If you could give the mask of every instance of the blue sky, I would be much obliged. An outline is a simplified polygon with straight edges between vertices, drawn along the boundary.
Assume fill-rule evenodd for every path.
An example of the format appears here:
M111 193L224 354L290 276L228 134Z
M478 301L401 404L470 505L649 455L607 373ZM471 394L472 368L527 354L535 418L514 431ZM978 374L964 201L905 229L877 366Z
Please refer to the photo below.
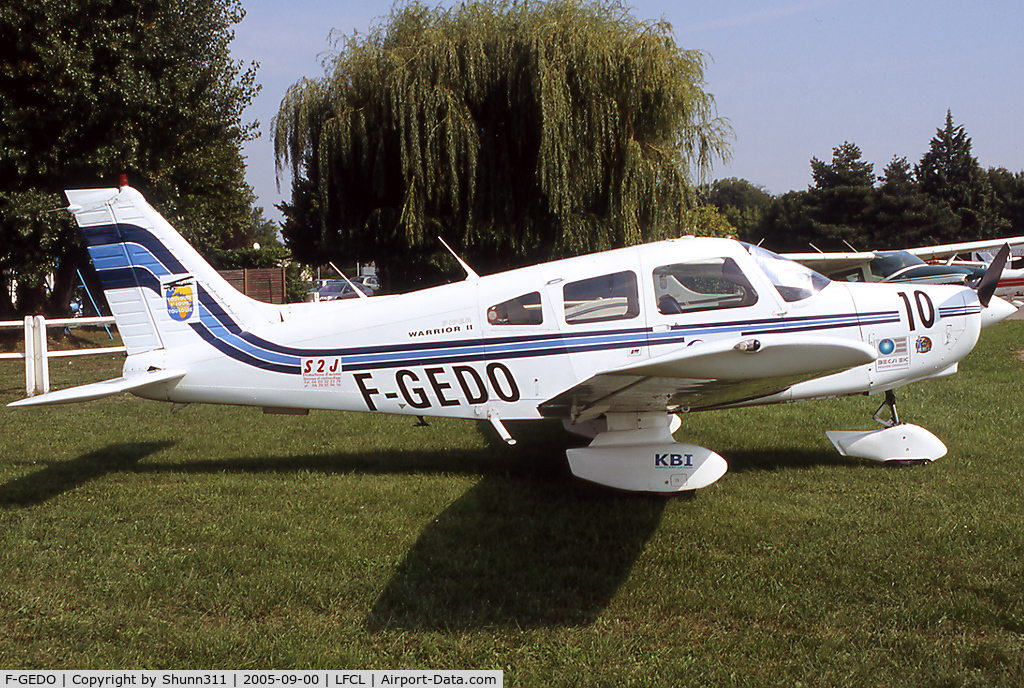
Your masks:
M711 59L705 74L708 91L716 97L719 115L728 119L734 131L732 162L716 164L713 177L742 177L776 194L809 187L811 157L830 161L833 148L847 141L857 144L878 174L896 155L918 163L949 110L972 139L975 155L983 167L1004 167L1015 172L1024 170L1024 20L1024 3L1005 0L971 3L936 0L817 0L669 2L665 0L635 0L632 4L636 17L670 21L680 48L705 50ZM242 0L247 16L235 29L234 57L260 63L257 78L263 89L244 117L260 121L262 136L246 145L247 175L270 219L281 219L273 205L290 191L287 171L281 177L281 194L276 188L271 123L286 89L302 77L319 78L325 73L320 60L333 49L329 37L332 28L345 35L362 32L391 11L391 0L289 0Z

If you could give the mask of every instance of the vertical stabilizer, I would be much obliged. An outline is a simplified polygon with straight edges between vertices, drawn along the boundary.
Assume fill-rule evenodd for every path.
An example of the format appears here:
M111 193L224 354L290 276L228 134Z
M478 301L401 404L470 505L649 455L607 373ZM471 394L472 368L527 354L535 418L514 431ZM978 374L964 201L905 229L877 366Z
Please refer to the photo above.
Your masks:
M248 327L273 321L278 312L276 307L250 299L233 288L131 187L117 189L66 190L72 212L83 234L102 287L129 355L195 343L212 327Z

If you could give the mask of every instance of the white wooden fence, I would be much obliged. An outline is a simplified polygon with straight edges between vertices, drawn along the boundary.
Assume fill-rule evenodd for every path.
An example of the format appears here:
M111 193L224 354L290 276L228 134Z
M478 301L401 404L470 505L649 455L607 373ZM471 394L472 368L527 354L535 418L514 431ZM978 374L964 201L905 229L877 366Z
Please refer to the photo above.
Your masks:
M49 358L80 356L95 354L126 352L125 346L73 350L49 351L47 343L47 327L73 327L89 325L108 325L114 323L114 317L78 318L47 320L42 316L25 316L24 321L0 321L0 329L24 328L25 353L0 353L0 360L9 359L25 359L26 395L31 396L47 393L50 387L49 378Z

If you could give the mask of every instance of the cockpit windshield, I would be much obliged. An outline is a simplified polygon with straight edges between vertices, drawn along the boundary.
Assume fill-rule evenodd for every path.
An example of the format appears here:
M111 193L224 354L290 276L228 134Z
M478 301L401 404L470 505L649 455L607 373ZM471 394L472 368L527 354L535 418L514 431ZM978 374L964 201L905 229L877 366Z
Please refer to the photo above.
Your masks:
M744 243L743 245L766 275L786 302L796 302L807 298L824 289L830 282L828 278L800 264L760 247Z
M873 275L880 278L886 278L910 266L926 264L922 259L906 251L881 251L876 253L876 257L870 262L870 269Z

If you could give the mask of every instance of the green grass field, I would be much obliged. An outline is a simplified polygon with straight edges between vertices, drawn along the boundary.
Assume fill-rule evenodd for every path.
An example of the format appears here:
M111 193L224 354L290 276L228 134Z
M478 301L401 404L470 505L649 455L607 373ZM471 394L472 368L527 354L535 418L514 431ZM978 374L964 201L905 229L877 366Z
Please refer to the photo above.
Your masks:
M422 429L411 418L315 412L306 417L265 416L257 409L191 406L173 415L168 406L125 396L73 406L0 410L0 668L503 668L507 686L1021 686L1024 682L1024 456L1020 439L1024 401L1024 322L1007 322L990 329L954 378L911 386L900 394L901 416L935 431L951 451L930 467L888 468L838 456L823 434L828 429L869 429L880 398L857 398L687 416L678 438L713 448L729 460L729 474L691 501L625 495L580 483L569 476L563 453L570 440L556 425L512 425L521 444L509 449L483 424L435 419ZM118 375L119 357L53 360L50 371L54 389ZM0 402L23 396L23 366L0 361Z

